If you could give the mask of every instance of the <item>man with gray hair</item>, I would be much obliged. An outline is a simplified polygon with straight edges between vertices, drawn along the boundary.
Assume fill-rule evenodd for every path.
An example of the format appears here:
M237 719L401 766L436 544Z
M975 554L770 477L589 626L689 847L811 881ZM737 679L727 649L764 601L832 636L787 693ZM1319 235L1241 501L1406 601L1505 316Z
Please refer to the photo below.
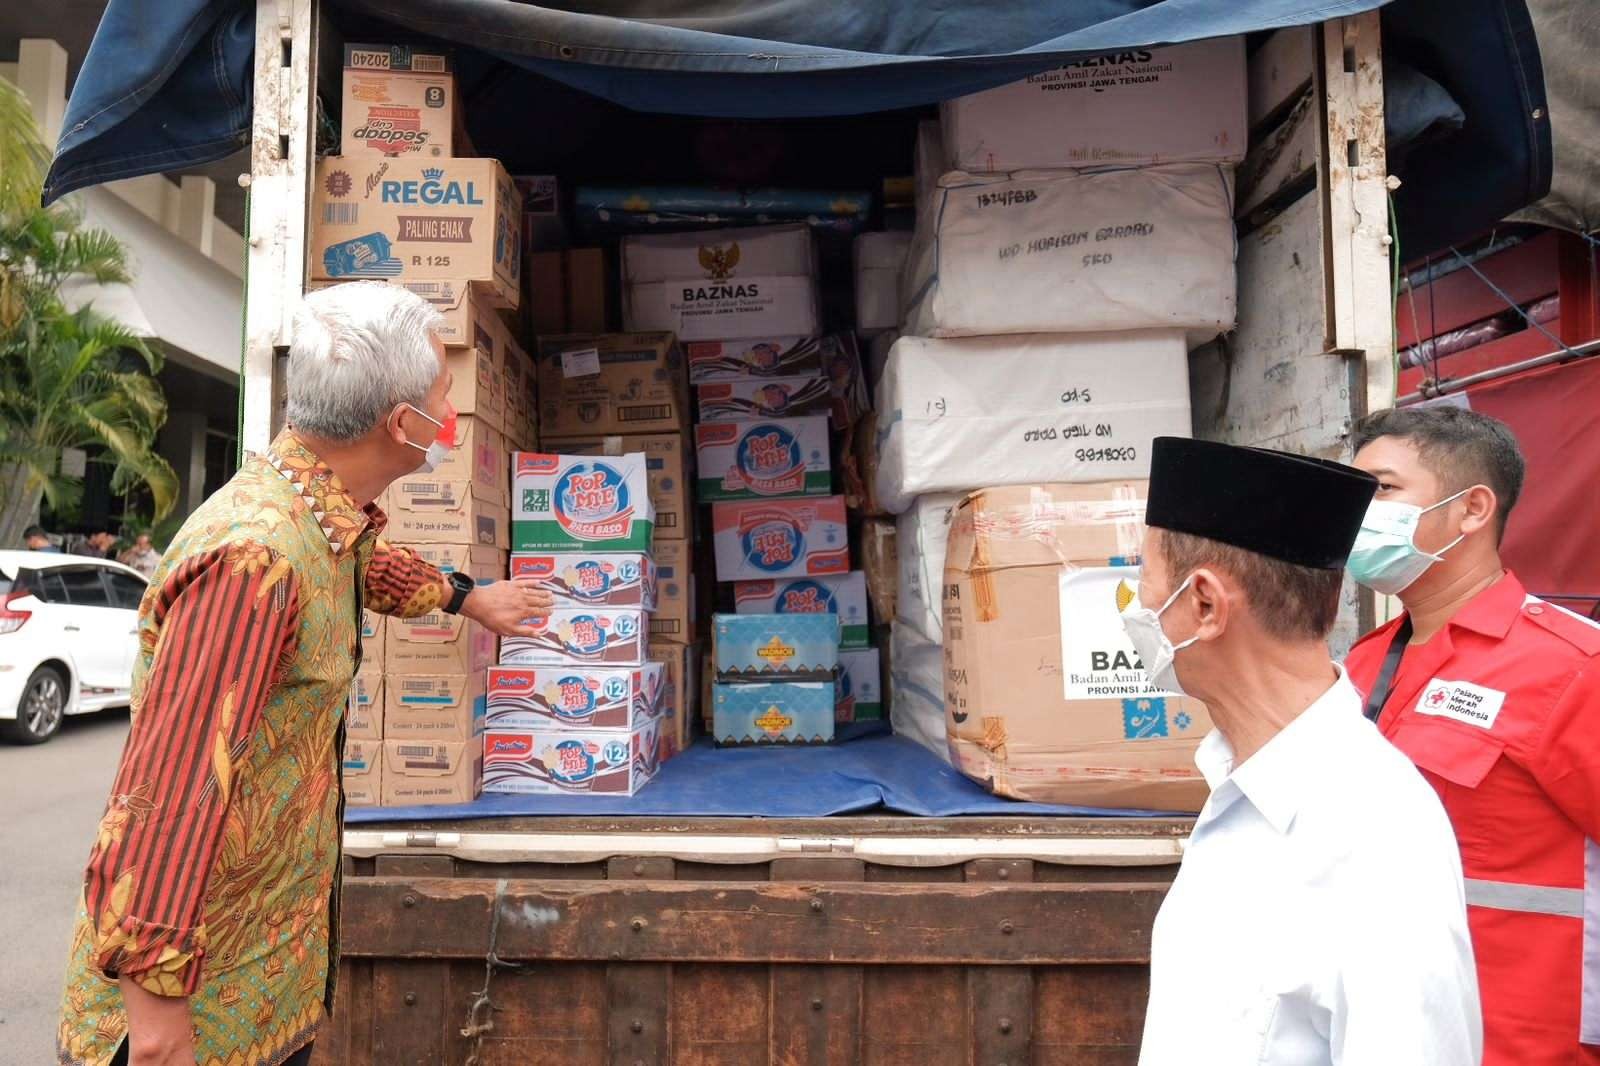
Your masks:
M288 427L187 520L155 572L140 614L130 733L89 861L69 965L58 1043L59 1062L77 1064L303 1063L332 999L341 855L343 710L360 657L359 620L363 608L407 618L440 609L469 617L500 634L532 634L528 621L549 610L550 594L529 583L507 581L474 588L380 538L387 518L372 502L395 478L436 465L453 442L455 415L446 398L451 383L434 309L403 288L362 281L308 295L298 313L288 364Z

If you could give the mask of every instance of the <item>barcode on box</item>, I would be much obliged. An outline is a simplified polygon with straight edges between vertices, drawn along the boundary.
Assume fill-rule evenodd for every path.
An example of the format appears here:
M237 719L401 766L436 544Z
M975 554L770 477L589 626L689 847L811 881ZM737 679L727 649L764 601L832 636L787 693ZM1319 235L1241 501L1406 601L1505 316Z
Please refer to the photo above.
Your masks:
M412 68L415 72L424 73L445 73L447 68L445 57L440 56L419 55L414 54L412 58Z
M669 635L675 635L682 631L682 627L679 621L675 619L653 619L649 622L649 631L652 636Z
M323 205L322 220L323 225L354 225L359 224L359 204L351 203L327 203Z
M669 419L672 413L670 405L646 405L620 408L618 412L618 419L623 422L636 421L653 421Z
M677 514L674 512L658 512L655 524L655 527L659 529L669 529L674 528L678 525Z

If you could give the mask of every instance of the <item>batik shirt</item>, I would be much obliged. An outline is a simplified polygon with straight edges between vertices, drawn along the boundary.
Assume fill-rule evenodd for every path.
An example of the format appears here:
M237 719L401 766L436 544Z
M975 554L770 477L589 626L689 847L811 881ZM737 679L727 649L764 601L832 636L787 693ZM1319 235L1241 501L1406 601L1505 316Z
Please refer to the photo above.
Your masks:
M311 1040L330 1003L335 952L330 949L340 858L342 716L359 655L359 609L410 617L439 608L450 592L438 569L378 538L387 519L375 505L359 509L336 477L292 432L285 432L191 516L160 563L141 605L130 733L89 860L70 958L58 1044L60 1063L98 1066L110 1062L128 1027L117 978L130 978L157 995L190 997L198 1063L275 1066Z

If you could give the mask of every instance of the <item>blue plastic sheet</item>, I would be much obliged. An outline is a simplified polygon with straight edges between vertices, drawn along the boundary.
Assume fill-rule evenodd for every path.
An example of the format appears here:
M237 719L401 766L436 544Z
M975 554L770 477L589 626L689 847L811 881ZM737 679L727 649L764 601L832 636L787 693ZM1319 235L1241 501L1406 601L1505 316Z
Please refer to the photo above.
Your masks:
M656 777L633 797L492 795L469 804L396 808L349 808L346 823L357 824L389 821L479 819L512 816L571 816L575 815L806 818L882 811L929 817L982 816L1149 816L1163 813L1021 802L993 796L911 740L882 734L829 746L760 749L718 748L703 740L667 763Z

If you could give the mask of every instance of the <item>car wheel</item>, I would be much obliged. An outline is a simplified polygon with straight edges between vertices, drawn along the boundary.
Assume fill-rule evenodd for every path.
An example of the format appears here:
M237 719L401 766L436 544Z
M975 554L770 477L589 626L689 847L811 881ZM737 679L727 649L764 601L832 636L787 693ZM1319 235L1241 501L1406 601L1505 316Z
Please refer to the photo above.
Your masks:
M0 735L12 742L22 744L38 744L47 741L60 729L65 713L68 700L68 690L65 677L56 667L42 666L35 670L24 687L16 719L0 721Z

